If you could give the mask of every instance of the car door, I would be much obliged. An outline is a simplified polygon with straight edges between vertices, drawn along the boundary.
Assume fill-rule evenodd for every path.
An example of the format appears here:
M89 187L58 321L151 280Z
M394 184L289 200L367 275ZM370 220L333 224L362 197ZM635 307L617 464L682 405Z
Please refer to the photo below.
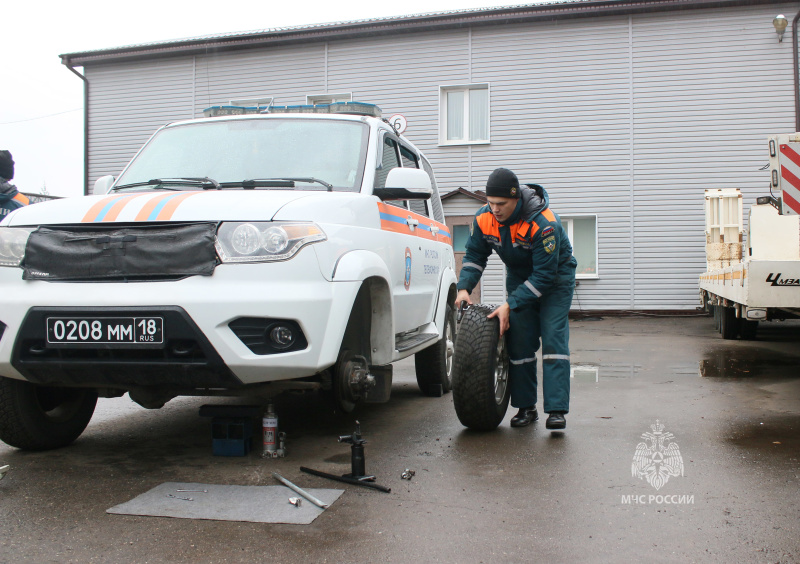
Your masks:
M391 230L385 230L387 262L391 276L395 321L395 333L402 333L414 330L431 321L433 304L439 279L435 276L435 263L439 254L432 246L430 226L424 215L411 210L408 201L386 201L379 204L381 219L392 226ZM375 188L383 187L390 169L401 166L401 145L395 136L385 132L380 143L382 152L380 166L375 175ZM409 166L414 166L413 151L403 146L403 162ZM416 210L423 210L415 203Z

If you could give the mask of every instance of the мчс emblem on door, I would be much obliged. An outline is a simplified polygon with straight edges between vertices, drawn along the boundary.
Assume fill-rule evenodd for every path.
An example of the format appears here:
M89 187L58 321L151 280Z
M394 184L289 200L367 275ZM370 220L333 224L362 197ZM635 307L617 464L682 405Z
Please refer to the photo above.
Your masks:
M407 247L405 250L405 268L404 285L406 290L409 290L411 281L411 272L412 256L410 248Z

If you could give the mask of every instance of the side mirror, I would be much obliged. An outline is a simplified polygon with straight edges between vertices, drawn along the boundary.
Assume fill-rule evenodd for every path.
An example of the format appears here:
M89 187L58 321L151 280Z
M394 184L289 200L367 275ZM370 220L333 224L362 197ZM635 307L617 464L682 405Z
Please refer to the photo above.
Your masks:
M107 194L110 189L113 185L116 179L113 175L106 175L98 178L95 182L92 192L93 195L98 195Z
M433 195L433 190L431 180L429 176L424 170L412 168L394 168L389 171L387 176L384 188L374 189L373 194L382 200L398 200L421 199L428 199Z

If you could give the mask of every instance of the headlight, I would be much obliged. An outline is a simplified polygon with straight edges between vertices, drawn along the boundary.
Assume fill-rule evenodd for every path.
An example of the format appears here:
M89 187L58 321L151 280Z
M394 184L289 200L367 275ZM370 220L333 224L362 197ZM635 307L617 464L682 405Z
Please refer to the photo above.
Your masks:
M326 240L325 233L314 223L264 222L224 222L219 227L216 240L216 249L223 263L280 261L290 259L305 245L316 242Z
M36 228L0 228L0 266L11 267L18 267L24 257L26 246L29 236Z

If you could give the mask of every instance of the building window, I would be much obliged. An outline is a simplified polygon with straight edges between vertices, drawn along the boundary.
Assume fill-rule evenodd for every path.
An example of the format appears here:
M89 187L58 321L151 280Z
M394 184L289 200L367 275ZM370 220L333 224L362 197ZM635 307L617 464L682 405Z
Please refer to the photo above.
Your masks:
M561 218L562 224L568 235L573 247L573 253L578 263L576 274L576 278L599 278L597 263L597 216L573 216L571 217Z
M339 93L337 94L330 94L308 95L306 103L310 105L328 104L340 102L352 102L352 93Z
M462 86L448 86L440 88L440 144L449 145L489 143L489 84L478 84Z
M465 253L467 241L469 240L470 234L470 225L454 225L452 229L454 253Z

